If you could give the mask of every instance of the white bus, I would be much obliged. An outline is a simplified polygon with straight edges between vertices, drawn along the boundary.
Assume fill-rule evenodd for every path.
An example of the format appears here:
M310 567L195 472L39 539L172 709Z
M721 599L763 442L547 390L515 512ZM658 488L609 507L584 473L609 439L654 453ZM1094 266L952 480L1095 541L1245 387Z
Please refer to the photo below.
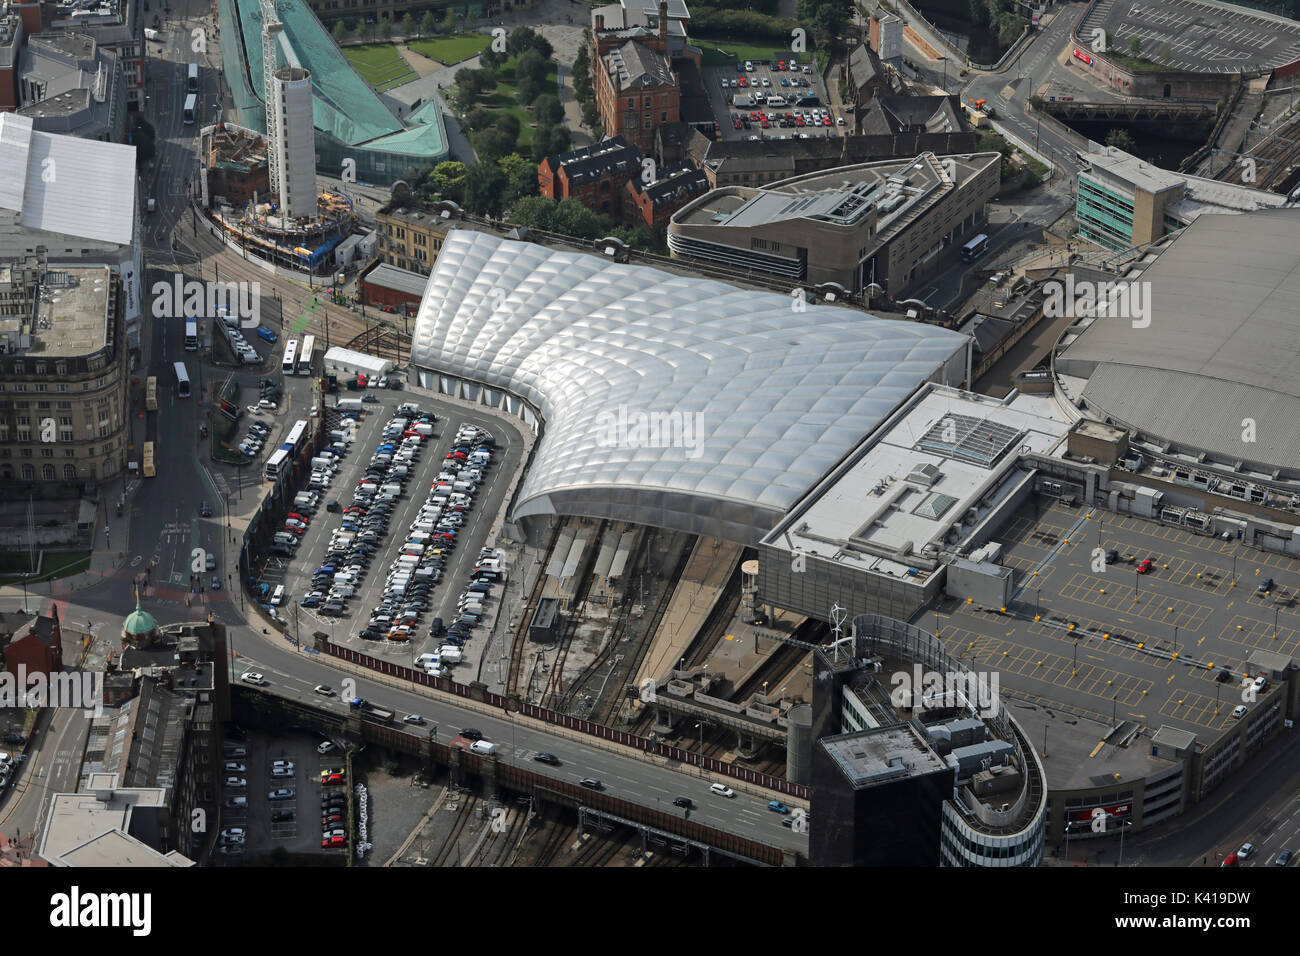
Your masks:
M301 450L309 424L307 420L298 420L291 429L280 447L292 455Z
M186 98L184 105L184 124L192 124L196 122L196 94L189 94Z
M199 89L198 74L198 65L195 61L188 64L187 87L187 91L191 93L197 93Z
M298 340L288 340L286 344L282 362L282 372L286 375L292 375L296 373L296 361L298 344Z
M973 238L967 243L963 247L961 251L961 260L967 262L972 262L986 251L989 239L988 235L981 233Z
M197 351L199 347L197 325L197 320L193 318L187 318L185 322L185 327L184 350L189 352Z
M271 454L265 466L265 478L269 481L276 481L291 462L290 452L281 447Z
M184 362L175 362L174 367L177 380L178 394L180 398L189 398L191 393L190 379Z
M315 339L313 335L306 335L302 340L301 347L298 352L297 357L297 370L298 374L308 376L312 374L312 367Z

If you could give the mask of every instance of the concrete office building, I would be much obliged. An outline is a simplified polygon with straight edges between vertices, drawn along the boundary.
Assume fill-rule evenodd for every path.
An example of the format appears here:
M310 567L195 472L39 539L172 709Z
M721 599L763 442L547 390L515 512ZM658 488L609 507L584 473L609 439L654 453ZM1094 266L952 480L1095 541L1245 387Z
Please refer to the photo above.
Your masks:
M197 862L167 845L176 824L167 803L167 787L124 787L116 773L90 774L85 791L74 793L56 793L51 796L45 826L37 853L53 867L137 867L188 868Z
M17 481L44 486L44 493L56 497L79 497L95 490L98 484L125 473L131 425L128 403L128 367L122 311L123 295L119 279L107 266L45 270L33 256L22 265L0 265L0 297L5 313L0 320L0 480L12 489Z
M75 5L71 0L59 0L51 17L44 28L48 31L58 33L72 32L89 37L95 41L100 49L112 51L117 55L123 73L127 111L140 110L144 101L144 0L102 0L93 8ZM29 27L28 33L40 32Z
M794 284L836 283L857 294L874 282L894 297L902 297L917 284L948 265L967 237L977 233L986 219L986 203L996 195L1000 182L1000 154L981 153L942 157L927 152L913 159L842 167L778 182L764 188L726 187L709 193L676 212L669 221L668 244L673 255L778 276Z
M809 858L813 866L942 866L975 867L1036 866L1042 862L1048 803L1045 774L1039 757L986 678L948 656L940 641L928 632L891 618L863 615L853 618L850 632L832 645L813 651L812 779L814 820L809 821ZM943 675L944 691L927 695L912 685L917 675Z
M309 218L317 215L317 195L315 173L315 145L314 140L312 83L310 71L297 67L287 67L274 72L273 106L276 112L276 127L281 138L274 155L278 168L272 171L272 183L278 183L280 215L292 218Z
M1287 197L1251 187L1167 171L1111 146L1082 155L1085 164L1078 174L1076 184L1076 217L1080 237L1115 252L1147 244L1187 226L1204 214L1238 214L1288 205Z
M27 32L22 17L10 7L0 8L0 112L13 111L18 105L17 81L20 61ZM36 32L40 32L40 17L38 9L36 17Z
M31 118L35 130L111 142L124 142L127 112L124 79L118 54L101 46L90 36L68 32L61 34L41 34L31 37L21 55L18 82L20 114Z
M108 266L120 279L124 297L120 313L126 335L126 348L138 348L142 315L142 245L136 240L140 233L140 209L136 199L135 147L37 131L30 117L0 112L0 167L6 174L0 178L0 263L25 263L29 256L40 256L39 268ZM58 172L53 178L47 174L51 167Z

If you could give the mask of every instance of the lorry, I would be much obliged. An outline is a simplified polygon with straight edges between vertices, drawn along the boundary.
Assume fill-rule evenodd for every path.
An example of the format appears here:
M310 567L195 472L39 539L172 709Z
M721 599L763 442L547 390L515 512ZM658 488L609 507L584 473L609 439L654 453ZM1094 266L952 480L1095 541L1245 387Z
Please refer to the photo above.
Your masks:
M395 714L391 711L381 708L363 698L353 696L348 702L350 708L355 711L360 711L363 717L367 717L378 722L386 722L391 720Z
M362 412L363 403L360 398L340 398L336 400L335 407L342 411L349 411Z
M143 447L143 473L145 477L151 478L156 476L155 455L155 446L153 442L146 442Z

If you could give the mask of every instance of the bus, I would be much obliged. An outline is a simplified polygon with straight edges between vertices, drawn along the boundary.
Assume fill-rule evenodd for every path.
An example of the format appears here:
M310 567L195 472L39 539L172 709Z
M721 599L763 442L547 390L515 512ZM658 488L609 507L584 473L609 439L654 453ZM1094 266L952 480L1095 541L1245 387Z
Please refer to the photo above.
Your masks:
M292 375L296 373L296 360L298 344L298 340L288 340L286 344L282 362L282 372L286 375Z
M267 461L265 467L265 478L269 481L276 481L287 468L291 462L291 454L282 447L273 452Z
M191 93L195 93L199 92L198 64L195 62L188 63L187 91Z
M143 446L143 476L151 478L156 476L155 447L154 442L146 442Z
M184 124L194 124L196 117L197 102L195 94L189 94L186 98L184 106Z
M302 340L301 347L297 355L297 372L301 375L311 375L315 340L314 335L306 335Z
M180 398L189 398L191 393L190 379L184 362L175 362L174 367L177 380L178 394Z
M987 249L989 238L987 234L981 233L973 238L962 247L961 254L962 261L967 262L972 262L985 252Z
M280 447L291 455L296 454L301 449L306 436L307 429L309 424L307 420L298 420L288 434Z
M197 351L199 347L197 319L193 318L186 318L185 325L184 350L190 352Z
M149 376L146 381L146 409L149 411L157 411L158 407L157 400L157 379L153 376Z

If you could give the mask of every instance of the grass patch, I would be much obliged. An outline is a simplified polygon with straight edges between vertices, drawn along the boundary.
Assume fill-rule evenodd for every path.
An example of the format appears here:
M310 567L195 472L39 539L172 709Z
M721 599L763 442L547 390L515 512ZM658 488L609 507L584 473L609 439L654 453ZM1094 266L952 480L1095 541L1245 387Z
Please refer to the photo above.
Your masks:
M692 35L691 42L703 50L703 63L707 66L734 66L737 61L752 60L769 61L787 59L794 54L800 64L808 62L808 53L791 54L789 48L783 48L771 42L749 43L714 37L703 38Z
M1160 64L1140 56L1135 57L1129 54L1115 51L1108 51L1103 55L1129 71L1140 72L1158 72L1162 71L1173 72L1181 72L1171 67Z
M85 572L89 569L91 556L90 551L56 552L45 551L39 576L30 578L29 585L35 582L60 578ZM22 578L21 573L28 568L28 559L26 553L11 552L0 554L0 585L21 584Z
M384 91L418 78L415 73L397 52L394 43L376 43L342 48L345 56L363 79L378 91Z
M409 48L425 56L447 65L452 65L477 55L489 46L492 38L488 35L475 33L461 35L415 40L406 43Z

